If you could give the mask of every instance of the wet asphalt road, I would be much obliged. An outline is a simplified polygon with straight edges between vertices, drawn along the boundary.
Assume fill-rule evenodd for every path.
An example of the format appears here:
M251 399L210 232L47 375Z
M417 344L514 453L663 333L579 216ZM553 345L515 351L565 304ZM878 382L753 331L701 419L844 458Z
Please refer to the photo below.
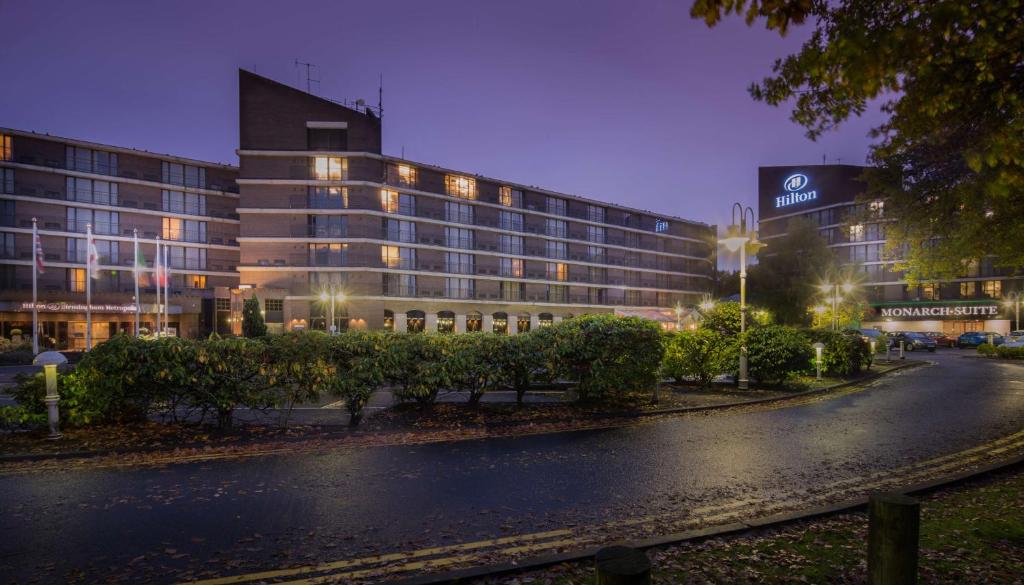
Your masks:
M791 408L672 419L616 429L424 445L346 449L148 468L69 471L61 474L0 476L0 572L19 582L55 582L80 569L90 576L113 574L129 580L173 581L179 570L200 565L230 573L336 559L592 523L746 497L781 494L823 481L893 468L974 446L1024 429L1024 365L960 358L968 352L949 351L917 356L937 363L888 376L865 391ZM240 569L221 563L234 557L251 560ZM163 567L153 574L144 567Z

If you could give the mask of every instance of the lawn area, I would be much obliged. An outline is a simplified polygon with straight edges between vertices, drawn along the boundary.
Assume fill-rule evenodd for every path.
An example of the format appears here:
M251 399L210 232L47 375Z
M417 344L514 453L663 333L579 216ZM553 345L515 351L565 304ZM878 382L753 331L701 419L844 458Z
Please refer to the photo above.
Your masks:
M648 551L654 570L654 582L663 584L692 583L864 583L866 579L866 537L868 520L866 513L849 513L828 518L797 523L742 535L665 547ZM922 497L920 583L1021 583L1024 579L1024 467L1014 469ZM485 582L492 583L542 583L556 585L580 585L594 583L590 563L562 564L547 570Z

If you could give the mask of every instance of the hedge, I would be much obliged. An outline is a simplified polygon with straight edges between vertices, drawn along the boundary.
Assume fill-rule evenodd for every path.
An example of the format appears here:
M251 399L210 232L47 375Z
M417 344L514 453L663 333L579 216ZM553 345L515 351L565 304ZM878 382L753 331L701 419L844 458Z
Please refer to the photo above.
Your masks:
M820 342L824 344L822 359L822 370L826 375L844 377L858 373L865 367L870 365L873 359L869 343L865 341L858 332L840 332L827 329L815 329L805 332L812 343ZM812 361L812 370L815 365ZM816 359L813 355L812 360Z
M748 357L748 373L751 378L768 385L780 384L797 375L806 373L809 369L813 353L810 339L801 332L793 328L777 325L767 325L749 330L745 333Z

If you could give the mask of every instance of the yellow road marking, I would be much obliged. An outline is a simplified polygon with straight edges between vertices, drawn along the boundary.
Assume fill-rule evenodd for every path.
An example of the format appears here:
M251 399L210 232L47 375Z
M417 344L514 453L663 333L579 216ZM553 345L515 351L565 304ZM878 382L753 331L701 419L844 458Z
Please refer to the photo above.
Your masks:
M224 585L262 579L266 579L311 573L315 573L370 564L425 557L443 553L476 549L512 543L540 540L570 535L572 531L565 529L519 535L439 547L427 548L409 552L392 553L348 560L337 561L319 565L299 567L189 582L193 585Z
M475 553L465 555L420 561L398 565L340 573L336 573L312 578L278 583L277 585L316 585L335 582L340 579L353 579L373 575L383 575L428 569L436 569L483 558L488 553ZM575 544L579 541L573 539L568 539L504 549L500 552L511 555Z

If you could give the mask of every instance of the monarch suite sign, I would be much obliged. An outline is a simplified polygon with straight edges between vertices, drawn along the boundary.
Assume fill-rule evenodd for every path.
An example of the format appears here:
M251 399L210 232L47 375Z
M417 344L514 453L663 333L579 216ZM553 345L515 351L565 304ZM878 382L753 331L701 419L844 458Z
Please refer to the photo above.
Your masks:
M878 315L883 318L922 319L981 319L998 317L1000 313L998 304L966 305L960 304L956 305L930 305L886 306L877 308Z

